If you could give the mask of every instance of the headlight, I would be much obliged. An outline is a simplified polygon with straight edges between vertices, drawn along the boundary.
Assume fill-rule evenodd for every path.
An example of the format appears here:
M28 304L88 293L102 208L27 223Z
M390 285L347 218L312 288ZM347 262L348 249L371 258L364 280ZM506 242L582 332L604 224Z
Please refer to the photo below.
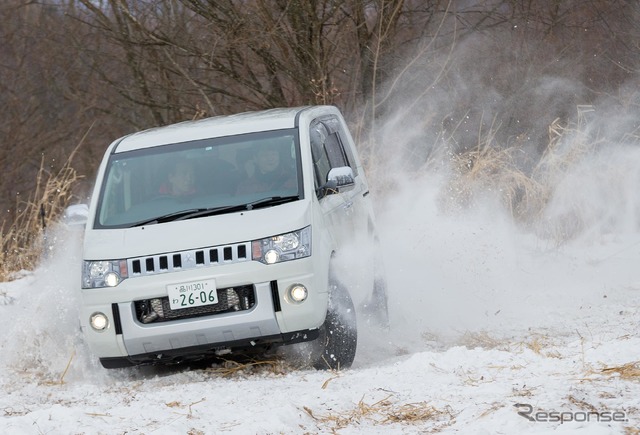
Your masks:
M267 264L271 264L307 257L311 255L311 227L309 226L304 229L259 240L252 241L252 259Z
M128 277L128 272L127 265L125 260L111 260L109 261L85 261L83 266L82 283L82 288L90 288L113 287L117 286L121 282Z

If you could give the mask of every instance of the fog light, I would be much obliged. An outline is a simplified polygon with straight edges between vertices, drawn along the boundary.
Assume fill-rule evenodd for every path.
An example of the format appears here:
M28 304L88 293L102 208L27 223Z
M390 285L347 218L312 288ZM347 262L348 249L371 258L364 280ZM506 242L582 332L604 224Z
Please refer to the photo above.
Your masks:
M289 298L292 302L296 303L300 303L306 300L308 293L307 288L300 284L294 284L289 290Z
M107 328L108 324L108 319L106 315L102 313L95 313L91 315L90 320L90 324L93 329L97 331L102 331Z

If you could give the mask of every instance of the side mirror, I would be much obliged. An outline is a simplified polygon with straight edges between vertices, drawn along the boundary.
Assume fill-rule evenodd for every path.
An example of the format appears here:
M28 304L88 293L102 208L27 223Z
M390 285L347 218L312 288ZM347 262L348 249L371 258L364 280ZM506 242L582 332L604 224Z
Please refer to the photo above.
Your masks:
M320 198L330 194L346 192L354 188L355 186L355 177L351 167L346 166L344 167L337 167L330 170L327 176L327 182L322 186L318 190Z
M88 216L89 212L87 204L76 204L70 206L66 208L63 216L63 222L67 225L71 227L81 227L85 226L88 220Z

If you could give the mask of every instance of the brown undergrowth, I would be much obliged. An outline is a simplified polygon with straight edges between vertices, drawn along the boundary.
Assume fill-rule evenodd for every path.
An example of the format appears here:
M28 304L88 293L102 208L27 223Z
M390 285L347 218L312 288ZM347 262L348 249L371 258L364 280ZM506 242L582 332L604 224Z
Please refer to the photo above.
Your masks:
M306 406L303 407L304 412L311 417L322 430L332 434L340 430L352 426L359 427L364 424L381 425L399 424L408 425L421 425L430 424L432 430L436 431L454 422L454 415L450 409L441 410L426 402L404 403L397 403L392 394L376 402L368 403L364 397L349 410L319 413Z
M14 220L9 224L3 223L0 227L0 282L14 280L18 271L27 270L33 270L41 259L52 246L52 241L48 239L48 230L63 214L65 209L70 203L73 197L73 189L75 184L80 178L71 165L75 150L69 157L60 170L51 173L46 167L44 157L42 158L34 190L26 200L18 199L16 205L17 212Z

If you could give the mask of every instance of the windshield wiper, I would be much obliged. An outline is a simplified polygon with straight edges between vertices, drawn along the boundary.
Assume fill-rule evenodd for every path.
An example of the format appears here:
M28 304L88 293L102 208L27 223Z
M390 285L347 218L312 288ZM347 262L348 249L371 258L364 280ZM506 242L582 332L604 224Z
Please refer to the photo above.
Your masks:
M218 214L227 213L236 211L249 210L256 208L271 206L293 201L298 200L300 196L296 195L291 196L279 196L269 197L247 203L196 210L191 213L180 216L174 220L183 220L206 216L210 216Z
M188 210L183 210L176 212L171 213L145 220L132 224L131 227L135 227L155 224L167 222L183 218L183 216L192 214L204 210L202 209L190 209Z
M245 210L246 208L246 204L241 204L237 205L233 205L218 207L207 208L203 209L195 210L191 213L181 216L177 220L184 220L189 219L206 216L211 216L224 213L236 211Z
M281 204L294 201L300 199L298 195L293 195L289 196L274 196L265 198L245 204L246 209L250 210L257 208L277 205Z
M205 209L195 210L191 213L179 217L174 220L182 220L225 213L236 211L249 210L256 208L271 206L293 201L298 200L300 196L296 195L291 196L277 196L264 198L256 201L241 204L219 207Z
M236 211L247 210L264 207L277 205L297 200L300 198L297 194L292 196L276 196L264 198L259 200L241 204L218 207L183 210L133 224L132 227L135 227L160 223L190 219L199 217L208 216Z

